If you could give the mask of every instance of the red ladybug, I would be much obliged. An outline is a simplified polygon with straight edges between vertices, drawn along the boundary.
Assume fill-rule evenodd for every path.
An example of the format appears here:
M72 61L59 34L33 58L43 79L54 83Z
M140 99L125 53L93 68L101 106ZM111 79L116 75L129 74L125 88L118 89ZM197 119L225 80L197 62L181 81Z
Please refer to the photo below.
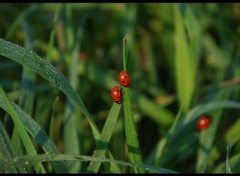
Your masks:
M112 98L115 102L120 103L121 101L121 94L119 86L115 86L111 91L111 96Z
M198 120L197 123L197 127L199 130L203 130L207 128L208 128L209 124L210 126L211 121L209 117L205 115L201 115Z
M121 85L126 87L130 85L130 78L128 74L126 73L128 72L123 71L121 72L120 73L118 77L119 82Z

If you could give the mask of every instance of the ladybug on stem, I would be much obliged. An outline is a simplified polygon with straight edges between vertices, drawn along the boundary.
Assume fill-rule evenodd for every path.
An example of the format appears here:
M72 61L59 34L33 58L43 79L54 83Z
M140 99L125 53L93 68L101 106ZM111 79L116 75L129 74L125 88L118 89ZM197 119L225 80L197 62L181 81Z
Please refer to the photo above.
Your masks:
M207 128L208 128L209 124L210 126L211 121L209 117L210 116L205 115L201 115L198 120L197 123L197 127L199 130L203 130Z
M121 103L121 92L119 86L115 86L111 91L111 96L114 101L118 103Z
M122 71L122 73L121 71L118 77L119 82L122 86L126 87L130 85L130 78L127 72L126 71Z

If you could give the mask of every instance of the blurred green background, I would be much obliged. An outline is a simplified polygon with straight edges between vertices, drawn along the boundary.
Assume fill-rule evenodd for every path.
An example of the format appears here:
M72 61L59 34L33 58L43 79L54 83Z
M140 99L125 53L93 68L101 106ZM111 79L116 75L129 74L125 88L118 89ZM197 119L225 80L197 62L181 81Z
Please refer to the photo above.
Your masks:
M226 155L230 158L231 164L228 168L234 173L240 171L239 149L240 111L226 101L239 102L240 64L240 3L86 3L1 3L0 8L0 34L1 38L34 51L59 70L69 80L95 121L101 132L113 102L110 93L111 89L118 84L117 77L123 68L122 57L122 42L124 35L128 36L128 62L127 67L131 80L130 90L133 114L136 124L140 148L142 153L143 163L185 173L226 172ZM0 84L12 101L20 105L47 133L56 145L60 152L73 151L74 154L91 155L96 146L88 120L82 116L80 111L74 112L75 120L70 126L66 127L66 115L72 107L64 94L39 75L23 69L22 65L1 56L0 61ZM127 161L128 155L124 129L123 110L122 106L116 126L108 146L116 160ZM213 122L208 130L199 132L196 128L196 119L202 112L211 116ZM0 109L1 120L14 146L14 126L4 110ZM67 138L71 138L71 131L63 131L70 128L75 124L74 131L73 144L66 145ZM73 172L83 172L87 168L87 163L82 163ZM26 151L14 147L17 156L25 155ZM24 108L25 101L32 101L32 107ZM124 173L130 171L122 165L119 172ZM226 154L227 146L231 146L231 154ZM100 172L111 172L105 168L101 167ZM35 145L39 154L43 152L39 146ZM26 94L22 97L22 88ZM52 172L49 165L47 171Z

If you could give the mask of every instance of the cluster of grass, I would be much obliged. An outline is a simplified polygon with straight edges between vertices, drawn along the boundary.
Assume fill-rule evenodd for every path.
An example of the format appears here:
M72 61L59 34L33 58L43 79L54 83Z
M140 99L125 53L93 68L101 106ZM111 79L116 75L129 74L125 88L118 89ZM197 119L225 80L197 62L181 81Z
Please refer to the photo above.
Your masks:
M240 31L239 21L240 17L240 4L226 4L204 3L190 4L118 3L67 3L63 4L39 3L13 4L4 3L0 7L0 111L0 173L7 173L236 173L240 171L240 136L236 134L240 131L240 97L239 93L240 73L240 43L239 39ZM123 104L112 102L110 91L115 85L119 85L117 77L122 70L127 70L131 79L131 87L123 87ZM211 116L211 125L206 130L197 131L196 122L201 113Z

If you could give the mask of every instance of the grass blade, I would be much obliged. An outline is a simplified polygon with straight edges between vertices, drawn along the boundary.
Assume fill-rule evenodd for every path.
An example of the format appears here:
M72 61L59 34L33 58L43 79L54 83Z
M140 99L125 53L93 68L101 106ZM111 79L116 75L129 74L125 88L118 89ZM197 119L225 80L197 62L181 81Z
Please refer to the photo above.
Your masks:
M220 109L211 113L214 118L212 120L211 127L203 131L202 132L200 135L200 146L198 152L197 158L197 162L196 169L198 173L203 173L206 171L209 159L210 152L212 148L215 137L222 113L223 113L224 109ZM233 89L223 89L213 98L216 100L229 99L233 91Z
M179 146L179 144L177 144L174 142L175 140L179 141L179 136L183 136L188 135L193 132L193 129L197 126L195 125L198 117L202 114L208 113L215 110L220 110L226 108L235 108L240 109L240 104L239 102L229 101L214 101L212 102L206 103L195 107L190 111L189 112L185 117L180 119L176 125L173 131L168 140L168 143L172 143L170 144L173 145ZM172 158L176 157L176 155L179 153L177 152L176 151L175 155L171 155ZM165 158L165 153L163 157L162 155L162 158ZM208 135L208 133L204 134L207 135ZM209 142L208 146L210 144Z
M6 131L1 121L0 122L0 148L1 148L0 152L0 156L1 160L5 159L9 159L8 160L15 158L13 157L16 157L14 153L14 151L12 147L12 145L7 132ZM8 170L10 174L11 173L17 173L17 169L14 167L13 167Z
M122 170L118 165L114 165L110 163L103 163L105 164L104 167L105 169L106 167L106 170L110 173L121 173ZM112 152L107 152L105 156L107 156L104 158L111 158L109 159L114 160L114 158L112 154L110 153Z
M109 142L115 128L115 127L119 113L121 106L121 105L114 102L108 116L103 128L101 135L99 140L97 140L96 148L93 155L91 156L96 157L104 157L107 150L107 146ZM91 162L89 166L88 167L88 171L93 171L91 172L97 173L100 167L101 162Z
M236 173L239 173L240 154L237 154L233 156L229 159L229 164L231 161L231 165L236 167L236 171L237 169ZM226 161L225 161L221 163L216 167L214 169L212 172L213 173L226 173Z
M128 148L128 156L130 161L132 162L141 164L142 163L142 159L141 152L138 139L137 136L137 131L136 129L131 106L130 92L129 87L122 87L123 91L123 98L124 116L125 130ZM127 37L124 37L123 40L123 68L126 72L127 69L126 60L126 55L125 51L127 42ZM133 168L135 173L142 173L142 170L137 169Z
M77 36L77 43L74 48L74 38L73 33L74 35L72 20L72 13L70 4L66 4L63 9L63 12L65 16L64 26L67 26L66 30L66 34L64 36L66 39L66 48L65 57L67 61L70 61L68 65L70 85L71 84L75 90L77 89L78 81L78 74L77 70L79 54L78 53L81 40L81 36L82 32L81 30L80 36ZM66 99L64 109L64 118L63 116L64 124L64 132L63 130L64 138L64 152L68 154L80 154L80 146L78 138L77 127L76 118L78 117L76 114L76 109L72 103L69 99ZM79 169L81 166L79 162L67 162L69 169L69 173L75 173L79 172Z
M167 134L160 140L159 141L156 146L156 148L152 151L147 160L147 163L153 163L154 160L156 164L159 164L161 158L163 154L163 152L172 136L173 133L177 124L178 123L180 118L182 115L182 108L181 108L178 113L174 121L174 122L170 128Z
M220 110L217 111L213 113L211 113L211 116L215 118L213 119L212 120L211 125L211 129L210 127L207 129L201 132L199 142L199 148L197 154L197 160L196 169L197 173L203 173L206 171L209 157L210 152L213 144L213 140L215 136L217 128L222 112L221 108Z
M148 83L154 85L159 86L159 84L158 80L159 80L156 68L156 60L152 50L152 43L151 39L149 35L145 30L140 28L139 31L140 34L142 38L140 41L140 45L143 53L143 61L144 69L146 69L146 73L145 78L146 76Z
M165 149L161 159L157 165L164 166L168 165L169 167L172 166L179 164L187 158L195 153L197 149L197 140L195 136L191 135L187 136L182 137L184 138L179 139L179 138L172 141L171 142ZM174 160L174 163L170 162ZM181 170L181 168L178 169ZM184 172L184 170L181 171Z
M144 114L152 120L159 124L160 125L169 125L173 123L174 117L173 113L162 107L158 106L155 104L145 96L136 92L133 92L133 100L136 104L137 105L140 112Z
M177 89L177 97L180 104L183 108L185 112L189 109L192 100L192 96L194 92L195 88L196 69L195 64L196 61L194 61L195 58L191 55L190 50L189 44L184 30L185 29L184 24L184 22L180 11L180 7L176 4L174 8L174 12L175 20L174 18L175 26L175 52L176 50L175 57L175 70L176 70L175 74Z
M226 142L227 141L231 140L232 145L235 145L239 140L240 142L240 136L238 135L240 127L240 119L238 119L228 130L224 136L223 140L219 140L213 147L210 154L209 159L213 164L218 158L219 160L220 155L225 152L225 149L221 146L225 146L227 145Z
M232 146L231 142L230 140L227 146L226 155L226 173L228 174L232 174L230 162L229 163L230 154Z
M4 109L10 114L14 123L15 127L16 128L23 143L26 149L29 154L37 154L37 153L32 143L30 138L25 129L23 123L22 123L18 114L15 110L15 109L2 88L1 86L0 89L0 101L4 101L3 102L1 105L2 108L3 106L6 107L2 109ZM46 173L46 172L42 164L40 163L36 163L34 166L35 169L37 173Z
M18 103L22 108L25 111L29 114L31 115L32 114L33 102L34 102L35 86L36 74L31 70L29 68L23 67L21 79L21 83L20 94ZM32 50L33 48L33 44L34 38L32 33L31 26L26 22L25 21L22 25L23 31L24 29L25 35L24 44L26 48ZM14 127L12 138L12 142L15 149L17 155L22 155L24 152L19 134L15 128Z
M41 4L34 4L32 5L17 17L11 26L6 35L6 38L9 39L11 38L14 33L16 29L26 18L26 17L35 11L40 9L42 7Z
M12 166L22 165L26 164L26 162L30 161L34 163L35 162L39 162L39 161L43 162L56 161L62 160L63 161L72 160L89 161L93 161L108 162L112 164L117 164L135 168L140 168L147 171L151 171L155 173L178 173L172 170L159 167L156 167L143 164L139 164L121 161L108 159L107 158L91 157L92 156L78 155L62 154L56 155L42 154L40 155L32 155L21 157L16 158L12 160L7 160L0 162L0 164L2 167L0 168L0 172L1 172Z
M49 64L51 60L50 55L53 48L55 36L56 36L56 31L55 26L56 28L57 21L59 17L59 11L61 10L59 10L61 6L60 5L62 4L58 3L56 6L56 10L54 16L52 29L50 34L50 38L47 49L46 58L49 62Z
M234 101L230 101L226 100L227 101L213 101L205 104L201 104L197 106L190 111L189 112L184 119L184 124L190 123L192 121L196 120L201 114L208 113L210 111L211 111L224 108L235 108L239 109L240 107L240 103Z
M27 130L36 140L45 152L51 154L59 154L59 151L58 151L56 146L55 145L48 137L46 133L30 116L20 109L21 108L14 103L11 104L13 105L12 108L13 108L15 113L18 114L19 119L18 119L22 125L24 125ZM67 171L66 168L65 164L62 162L56 162L58 163L53 163L53 165L55 168L56 173L63 173ZM2 94L0 94L0 106L9 113L10 113L10 111L7 106L6 101L4 101L4 95ZM1 91L3 89L1 88L0 88Z
M19 101L19 106L22 107L23 110L31 116L32 115L34 98L35 91L34 93L35 88L35 84L36 76L35 72L26 67L23 67L22 77L21 84L20 96ZM25 32L25 48L30 49L28 50L33 50L33 45L34 39L30 25L26 22L23 23L23 28Z

